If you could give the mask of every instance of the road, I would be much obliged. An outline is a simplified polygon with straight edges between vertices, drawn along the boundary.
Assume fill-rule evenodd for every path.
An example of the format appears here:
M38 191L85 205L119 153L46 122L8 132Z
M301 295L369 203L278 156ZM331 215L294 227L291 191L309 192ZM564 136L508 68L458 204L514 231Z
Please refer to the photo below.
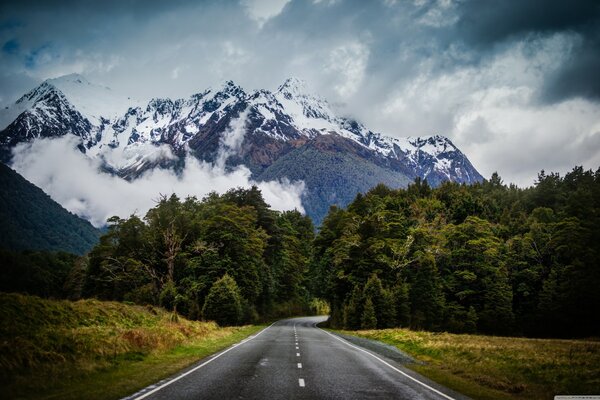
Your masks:
M149 387L129 398L132 399L165 400L186 399L345 399L453 399L464 398L434 384L390 360L352 344L315 326L319 322L323 321L325 317L304 317L279 321L264 330L240 343L200 362L168 380Z

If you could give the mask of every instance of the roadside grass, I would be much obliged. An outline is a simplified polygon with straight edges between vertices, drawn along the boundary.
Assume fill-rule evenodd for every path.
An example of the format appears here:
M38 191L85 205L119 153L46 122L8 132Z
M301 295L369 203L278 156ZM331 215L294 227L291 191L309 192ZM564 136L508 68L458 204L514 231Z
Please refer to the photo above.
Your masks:
M409 354L425 364L410 364L410 368L443 385L475 399L551 399L558 394L600 394L600 341L588 340L539 339L425 332L402 329L386 329L384 330L340 331L342 333L376 340L392 345Z
M15 399L119 399L169 376L203 358L227 347L260 330L265 326L221 327L212 322L191 321L157 307L146 307L94 300L68 301L47 300L32 296L0 293L0 397Z

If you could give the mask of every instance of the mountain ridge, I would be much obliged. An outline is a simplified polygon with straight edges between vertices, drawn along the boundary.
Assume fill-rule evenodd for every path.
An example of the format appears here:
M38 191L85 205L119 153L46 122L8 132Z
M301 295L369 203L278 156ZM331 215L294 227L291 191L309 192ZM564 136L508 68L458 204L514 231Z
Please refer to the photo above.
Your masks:
M220 152L226 132L242 138L241 143L225 160L228 168L245 164L257 179L268 177L279 180L298 175L293 170L303 166L290 164L291 156L286 159L287 170L275 167L264 173L283 156L310 144L312 154L321 154L323 162L332 163L331 153L343 151L365 162L369 171L374 174L372 181L389 182L387 175L397 175L392 182L408 182L416 178L426 179L434 186L446 180L462 183L474 183L483 179L464 154L447 138L439 135L397 138L371 131L354 119L337 116L325 99L307 92L305 83L297 78L289 78L274 91L261 89L248 92L232 81L227 81L218 89L207 89L182 99L153 98L144 106L132 99L126 108L126 100L115 100L114 106L98 106L98 112L92 108L114 95L110 89L91 83L81 76L73 74L43 82L1 113L0 120L3 126L8 118L20 112L0 133L1 156L4 162L9 160L11 151L17 144L41 137L55 137L70 134L80 138L79 149L90 157L100 159L106 170L133 181L146 171L158 167L175 167L184 163L186 156L192 155L201 160L215 163ZM350 183L353 194L368 190L367 184ZM338 205L346 205L353 197L344 196ZM330 140L313 140L323 136L336 136ZM232 127L239 118L237 131L232 133ZM324 214L312 215L318 223ZM351 158L343 157L337 160L343 164ZM312 201L310 194L304 201ZM127 108L122 114L117 111Z

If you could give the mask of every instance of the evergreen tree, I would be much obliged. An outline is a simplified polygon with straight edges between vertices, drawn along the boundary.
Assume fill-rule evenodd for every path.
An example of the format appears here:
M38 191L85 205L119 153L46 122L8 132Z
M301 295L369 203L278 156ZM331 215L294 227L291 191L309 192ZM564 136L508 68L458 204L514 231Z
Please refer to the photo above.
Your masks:
M213 320L222 326L235 325L239 323L242 316L242 306L240 292L235 280L227 274L213 284L206 298L202 311L205 320Z
M358 285L355 285L349 298L346 303L344 307L344 315L343 319L344 323L344 328L352 330L359 329L361 325L361 319L363 311L363 292Z
M375 329L377 326L377 320L374 305L370 297L367 297L365 303L363 312L361 318L361 329Z
M425 254L420 252L417 255L416 269L414 281L411 286L410 295L411 309L411 327L418 329L435 330L439 329L443 313L444 303L444 299L439 278L439 274L435 264L435 260L431 254Z
M394 307L396 312L395 319L395 325L401 327L408 327L410 324L410 317L411 309L409 297L409 287L407 283L401 282L394 287L392 293L392 298L394 303Z

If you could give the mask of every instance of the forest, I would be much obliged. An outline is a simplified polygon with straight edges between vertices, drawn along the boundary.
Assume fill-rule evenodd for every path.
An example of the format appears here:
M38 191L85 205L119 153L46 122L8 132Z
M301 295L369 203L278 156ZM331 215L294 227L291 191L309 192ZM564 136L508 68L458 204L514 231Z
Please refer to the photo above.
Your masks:
M348 329L404 327L420 330L512 335L569 337L596 336L600 333L600 264L600 169L595 172L576 167L564 176L541 172L534 187L525 189L503 184L497 173L482 183L469 186L445 182L433 190L425 181L417 180L406 189L395 190L379 185L364 195L359 194L347 209L331 208L314 243L311 271L313 295L325 297L331 306L331 325Z
M3 266L1 291L18 291L45 297L76 299L94 297L100 299L161 306L192 319L214 320L223 325L235 325L294 315L330 312L330 326L347 329L405 327L419 330L543 337L579 337L599 335L600 283L600 169L595 172L578 167L563 176L541 172L534 186L524 189L504 184L497 174L481 183L468 186L447 182L434 189L419 178L405 189L391 189L381 184L356 198L346 209L332 206L318 231L309 218L297 211L277 212L268 207L257 187L233 189L221 195L212 193L200 200L195 198L162 197L145 216L113 217L99 243L83 258L61 253L26 253L0 252Z

